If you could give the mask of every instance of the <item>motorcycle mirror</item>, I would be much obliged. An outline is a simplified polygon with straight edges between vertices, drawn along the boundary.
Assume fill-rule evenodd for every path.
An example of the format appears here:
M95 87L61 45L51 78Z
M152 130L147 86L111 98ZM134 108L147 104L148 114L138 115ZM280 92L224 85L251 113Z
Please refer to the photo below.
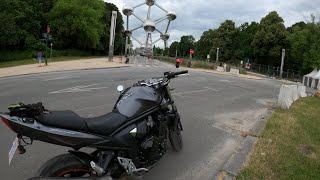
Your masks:
M123 85L119 85L117 88L118 91L121 92L124 90L124 86Z

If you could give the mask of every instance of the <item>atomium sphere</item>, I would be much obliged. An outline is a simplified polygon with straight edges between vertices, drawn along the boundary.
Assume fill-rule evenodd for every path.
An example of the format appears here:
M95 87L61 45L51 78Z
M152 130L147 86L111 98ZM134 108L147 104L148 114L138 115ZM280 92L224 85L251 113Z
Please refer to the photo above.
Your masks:
M129 30L125 30L124 33L125 36L131 36L132 34L133 33Z
M155 31L156 27L154 26L156 26L155 22L149 19L146 19L143 25L144 30L149 33L150 32L151 32Z
M176 12L174 11L168 11L167 16L168 20L172 21L176 19L177 15L176 17Z
M155 4L155 0L146 0L146 4L149 6L153 6Z
M170 38L170 34L167 33L165 34L160 35L160 38L165 41L166 41Z
M122 11L124 15L128 16L132 15L132 14L134 10L132 6L128 5L124 5Z

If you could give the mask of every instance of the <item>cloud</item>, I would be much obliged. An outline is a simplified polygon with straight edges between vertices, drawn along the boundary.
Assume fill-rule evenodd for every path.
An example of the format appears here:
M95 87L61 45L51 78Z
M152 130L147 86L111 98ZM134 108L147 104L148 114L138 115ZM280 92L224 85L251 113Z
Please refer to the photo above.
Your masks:
M166 9L171 10L175 10L177 13L177 19L170 24L170 37L169 44L180 39L181 35L193 35L195 39L199 39L203 32L209 29L218 28L221 23L228 19L232 20L236 23L237 27L245 22L250 22L254 21L258 22L270 12L273 11L277 11L284 20L287 27L288 27L297 22L302 21L308 21L312 13L317 14L320 10L320 0L292 0L288 1L280 0L235 0L221 1L199 0L156 0L157 3ZM124 4L129 4L133 6L143 3L146 0L106 0L104 1L116 4L121 11ZM161 10L154 6L153 5L151 17L155 19L165 15ZM147 5L135 9L135 13L144 19L147 13ZM144 31L138 31L133 34L143 42L146 36ZM133 17L130 17L130 28L136 27L141 23ZM162 22L158 27L163 32L167 24ZM159 34L153 35L153 40L159 39ZM157 46L163 47L163 42L159 41L156 45ZM139 44L135 43L133 44L136 46Z

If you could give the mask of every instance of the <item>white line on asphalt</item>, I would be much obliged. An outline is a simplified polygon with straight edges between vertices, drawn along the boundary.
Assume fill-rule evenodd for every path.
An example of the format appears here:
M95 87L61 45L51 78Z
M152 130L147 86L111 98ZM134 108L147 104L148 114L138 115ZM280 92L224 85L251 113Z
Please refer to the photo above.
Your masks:
M49 81L58 80L69 79L73 77L70 75L66 75L64 76L60 76L53 78L42 80L45 81Z
M225 82L232 83L234 81L226 80L220 80L220 82Z
M209 91L213 91L218 92L219 90L207 87L203 87L206 88L201 90L188 91L184 92L174 93L171 95L178 95L187 94L201 92Z
M90 84L92 85L87 85L77 86L73 87L60 90L51 92L48 94L52 94L67 93L71 93L82 92L86 92L94 90L105 89L109 87L92 87L98 85L96 84Z

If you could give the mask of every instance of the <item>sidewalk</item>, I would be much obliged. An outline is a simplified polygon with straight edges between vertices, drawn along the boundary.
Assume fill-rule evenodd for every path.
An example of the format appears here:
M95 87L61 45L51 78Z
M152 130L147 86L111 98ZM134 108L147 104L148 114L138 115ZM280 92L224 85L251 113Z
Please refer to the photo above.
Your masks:
M126 67L130 67L130 65L119 63L117 58L114 58L114 62L108 62L108 58L104 58L98 58L88 59L76 60L57 62L49 62L47 66L38 67L38 64L23 65L19 66L4 68L0 68L0 77L5 77L21 75L40 73L53 72L61 71L74 70L98 69L101 68L109 68Z

